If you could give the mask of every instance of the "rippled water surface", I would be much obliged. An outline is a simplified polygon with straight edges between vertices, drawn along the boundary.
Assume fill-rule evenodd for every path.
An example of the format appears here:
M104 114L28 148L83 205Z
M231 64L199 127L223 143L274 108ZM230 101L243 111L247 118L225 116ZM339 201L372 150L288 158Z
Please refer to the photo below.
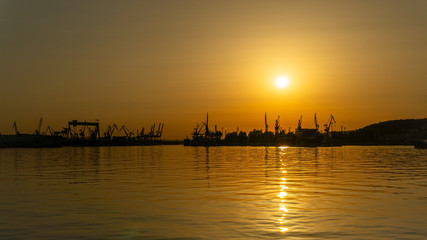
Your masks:
M336 148L215 147L146 146L142 147L114 147L35 149L0 149L0 239L334 239L427 239L427 151L410 147L359 147L351 146Z

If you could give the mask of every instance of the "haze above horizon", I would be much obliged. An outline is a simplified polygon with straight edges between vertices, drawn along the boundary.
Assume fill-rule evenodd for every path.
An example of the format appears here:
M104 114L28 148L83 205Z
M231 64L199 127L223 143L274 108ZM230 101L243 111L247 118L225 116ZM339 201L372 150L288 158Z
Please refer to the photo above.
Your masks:
M183 138L189 135L197 122L203 122L208 111L210 123L232 130L239 128L246 131L263 128L265 111L271 126L279 114L283 129L296 127L299 117L303 115L303 126L311 128L314 124L312 118L316 112L319 123L323 124L332 112L338 123L349 129L356 129L376 122L397 119L427 118L427 1L267 1L119 1L88 2L84 1L7 1L0 1L0 106L1 110L0 133L13 132L12 125L16 120L22 132L32 133L42 116L46 124L58 129L74 119L91 121L99 118L104 126L113 123L124 124L131 129L148 127L154 122L165 122L164 138ZM286 76L286 87L278 87L276 80Z

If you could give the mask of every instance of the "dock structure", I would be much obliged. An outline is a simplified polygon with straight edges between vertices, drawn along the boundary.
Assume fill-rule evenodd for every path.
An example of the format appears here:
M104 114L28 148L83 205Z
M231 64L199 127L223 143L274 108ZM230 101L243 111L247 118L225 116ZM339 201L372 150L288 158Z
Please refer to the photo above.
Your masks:
M236 132L226 132L222 127L223 131L217 131L218 128L215 124L215 131L211 131L209 128L209 116L207 112L205 122L197 123L191 135L191 139L187 137L184 141L184 145L189 146L274 146L278 142L287 143L294 138L290 135L288 136L283 130L282 132L277 119L274 133L269 131L267 117L267 113L265 113L264 121L265 123L265 130L259 129L260 130L255 129L248 133L240 131L238 127Z
M159 123L156 131L156 124L154 123L151 127L150 131L145 135L143 127L141 131L132 131L123 124L119 129L116 124L109 125L101 138L99 121L93 122L72 120L72 121L68 122L68 126L65 142L66 145L76 146L80 145L87 146L120 146L143 145L154 145L161 144L161 138L163 131L164 123ZM83 127L78 130L77 127Z
M265 129L254 129L248 133L237 130L237 132L231 132L222 134L222 132L212 131L209 130L209 122L208 113L206 116L206 122L197 123L191 135L191 139L187 137L184 141L184 145L189 146L284 146L302 146L306 147L327 146L335 146L340 144L332 138L333 126L335 120L332 114L325 126L325 132L320 132L317 120L317 114L314 115L314 122L315 128L302 128L302 114L298 121L298 126L294 132L282 130L279 122L280 116L275 121L274 132L269 131L267 113L264 114L264 123Z
M42 122L41 118L39 124L33 134L24 134L18 131L17 123L14 121L13 128L16 134L12 135L0 135L0 147L49 147L72 146L123 146L156 145L163 144L161 138L164 127L164 123L159 123L157 129L155 124L151 125L151 129L148 133L144 134L144 128L140 131L131 131L124 125L119 129L116 124L109 125L101 137L99 120L91 121L83 121L73 120L68 122L68 126L63 128L61 131L55 131L52 127L48 126L45 131L41 131ZM170 141L166 141L168 145L176 142Z

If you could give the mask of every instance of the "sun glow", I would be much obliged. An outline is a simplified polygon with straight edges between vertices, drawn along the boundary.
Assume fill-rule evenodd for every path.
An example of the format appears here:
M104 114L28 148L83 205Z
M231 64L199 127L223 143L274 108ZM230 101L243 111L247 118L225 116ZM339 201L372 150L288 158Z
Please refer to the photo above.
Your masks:
M275 83L278 88L282 88L282 89L287 87L288 86L290 82L288 77L286 76L281 76L276 79Z

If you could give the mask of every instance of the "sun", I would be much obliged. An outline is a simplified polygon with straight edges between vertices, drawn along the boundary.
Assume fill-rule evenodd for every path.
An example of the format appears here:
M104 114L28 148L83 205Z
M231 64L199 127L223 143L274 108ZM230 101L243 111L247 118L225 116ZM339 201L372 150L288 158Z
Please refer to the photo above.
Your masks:
M289 85L289 81L290 82L288 77L286 76L281 76L277 78L276 79L275 83L277 87L282 89L287 87Z

